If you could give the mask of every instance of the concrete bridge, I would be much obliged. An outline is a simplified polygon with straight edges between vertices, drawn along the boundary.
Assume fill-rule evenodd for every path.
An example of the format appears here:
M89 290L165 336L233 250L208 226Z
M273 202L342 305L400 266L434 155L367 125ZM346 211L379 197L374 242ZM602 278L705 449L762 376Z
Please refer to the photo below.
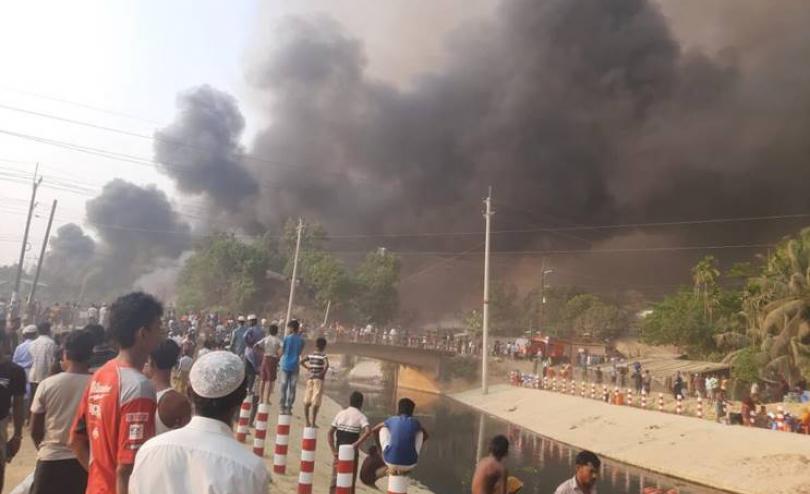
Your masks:
M439 392L438 382L445 374L446 362L455 355L452 352L403 346L339 340L330 342L327 347L327 353L363 357L399 364L397 379L398 386L432 392Z

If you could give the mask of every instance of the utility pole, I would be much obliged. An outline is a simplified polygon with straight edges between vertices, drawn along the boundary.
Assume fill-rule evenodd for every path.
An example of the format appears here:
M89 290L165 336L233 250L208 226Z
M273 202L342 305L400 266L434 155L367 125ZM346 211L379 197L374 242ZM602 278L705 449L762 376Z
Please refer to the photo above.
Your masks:
M12 293L11 307L11 311L12 316L16 315L18 310L20 296L19 293L25 255L32 216L35 205L37 190L42 181L42 177L37 178L38 172L38 164L37 162L33 178L32 191L22 244L15 281L14 289Z
M297 282L297 270L301 240L303 228L303 221L300 217L297 228L297 238L294 256L294 261L290 287L288 306L285 324L285 332L288 323L290 322L294 298L296 282Z
M542 332L544 328L545 305L546 303L545 291L546 287L546 275L554 271L550 269L546 269L545 257L543 256L541 259L541 275L540 279L541 283L540 290L540 302L539 325L538 333Z
M325 314L322 326L325 328L327 324L329 314L331 305L331 300L328 300L327 306L325 312Z
M492 189L490 185L488 195L485 201L486 210L484 215L485 221L485 246L484 269L484 284L482 326L483 331L482 344L482 394L488 394L488 343L489 321L489 280L490 258L490 242L491 216L494 214L491 207Z
M47 226L46 231L36 269L35 275L29 296L27 302L29 312L31 310L40 275L41 269L43 263L51 229L58 201L54 200L52 204L52 207Z

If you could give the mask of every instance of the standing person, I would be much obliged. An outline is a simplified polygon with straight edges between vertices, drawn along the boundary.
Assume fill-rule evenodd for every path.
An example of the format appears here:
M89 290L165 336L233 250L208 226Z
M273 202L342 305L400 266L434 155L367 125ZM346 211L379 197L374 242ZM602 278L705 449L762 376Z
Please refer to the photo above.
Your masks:
M245 347L244 356L246 363L246 371L248 378L248 394L254 395L254 387L256 378L259 373L263 354L261 347L256 345L262 340L264 336L261 328L258 324L256 315L252 314L248 318L248 322L249 326L244 335L244 339ZM254 405L252 408L255 414L256 407Z
M9 334L2 332L0 336L0 492L3 492L5 465L12 460L19 450L24 426L25 415L24 406L24 399L26 388L26 375L22 367L12 362L9 355ZM7 438L9 415L10 410L13 424L13 434L12 438Z
M483 458L478 462L473 476L471 489L473 494L507 494L508 474L507 470L503 462L508 454L509 442L505 436L501 435L497 435L490 440L489 449L489 455Z
M349 397L349 406L341 411L335 416L327 436L327 440L334 457L331 486L330 493L334 492L336 485L336 479L339 447L343 445L352 445L354 449L354 466L351 493L354 494L359 460L359 447L371 433L369 419L361 412L364 399L363 393L355 391Z
M70 428L84 391L91 376L89 372L89 363L94 343L94 336L84 330L68 333L62 353L61 364L63 372L44 379L38 388L31 404L31 437L37 450L37 462L30 494L84 494L87 484L87 472L77 459L75 454L68 445Z
M240 315L237 319L237 327L232 334L230 348L233 353L240 357L244 356L245 344L244 336L247 330L245 323L245 317Z
M677 371L672 390L673 392L673 396L677 399L678 395L683 396L683 389L684 381L680 371Z
M300 323L296 320L292 320L286 325L290 332L283 340L282 349L282 355L280 363L282 374L280 389L281 396L280 405L280 412L284 414L290 414L295 400L296 389L298 378L300 356L303 350L304 345L304 341L299 333L300 327Z
M89 363L89 368L91 373L97 370L106 363L116 357L117 351L110 342L109 333L105 328L98 324L90 324L84 327L84 330L90 333L94 338L94 345L91 357Z
M413 417L415 403L408 398L401 398L398 403L398 415L390 417L382 423L374 427L373 432L379 432L379 440L383 450L383 459L387 467L387 474L401 474L409 472L416 467L423 442L428 440L428 434L418 420Z
M155 435L187 425L191 417L191 404L188 398L184 395L172 388L171 383L172 370L177 363L181 348L172 339L165 339L150 355L145 375L150 379L155 389L157 406L155 414Z
M596 494L596 484L598 480L601 463L597 455L589 451L582 451L576 455L575 463L576 467L574 476L557 487L555 494Z
M274 385L277 378L277 374L279 359L281 355L282 343L281 339L277 336L279 328L277 324L271 324L269 328L269 334L259 343L263 350L263 354L261 368L261 375L260 394L262 403L269 404Z
M648 395L650 395L651 389L652 379L651 374L649 370L645 370L642 382L642 388L644 392Z
M636 394L641 394L643 387L643 376L640 369L634 369L633 376L634 385Z
M33 362L30 352L30 345L38 336L37 326L32 324L33 325L27 325L22 331L23 340L14 350L12 360L13 362L23 368L28 375L32 366Z
M99 319L98 323L103 327L108 327L109 323L109 309L106 303L103 303L99 311Z
M176 366L174 374L174 379L172 385L177 392L184 396L189 396L189 374L193 364L193 359L188 353L181 348L181 356L176 362Z
M146 442L139 451L129 485L131 494L183 494L196 493L219 494L267 494L269 478L264 462L233 438L232 419L247 394L244 362L231 352L213 351L199 358L192 368L190 375L190 383L195 414L187 426L160 435Z
M50 337L51 327L51 323L47 322L42 322L37 327L39 336L30 344L29 351L32 361L32 365L29 373L30 389L32 397L36 393L36 389L40 382L49 376L56 360L58 349L56 342Z
M310 354L301 361L301 366L309 371L309 376L306 385L304 400L304 404L305 422L307 427L316 427L316 417L322 401L324 379L329 368L329 362L325 352L327 341L323 336L316 339L316 351Z
M117 299L110 307L110 333L120 350L118 356L104 364L92 377L81 400L71 432L70 444L78 460L88 471L87 494L127 494L129 480L137 451L145 441L154 435L156 403L154 386L141 372L150 355L166 337L161 327L162 305L153 296L140 292L134 292Z

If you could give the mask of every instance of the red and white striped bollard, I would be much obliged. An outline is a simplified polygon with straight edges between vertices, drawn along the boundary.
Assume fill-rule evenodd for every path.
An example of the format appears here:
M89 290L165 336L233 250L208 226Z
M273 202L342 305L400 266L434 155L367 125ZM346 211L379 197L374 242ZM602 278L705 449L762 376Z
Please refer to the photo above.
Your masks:
M683 397L679 394L676 398L677 399L676 404L676 414L681 415L683 410L682 407L682 401Z
M311 494L314 473L317 429L312 427L305 427L302 436L300 469L297 494Z
M351 494L354 477L354 465L355 451L353 445L341 445L338 450L338 457L336 471L336 483L335 494Z
M249 432L249 423L252 406L252 395L248 394L243 401L241 405L238 419L236 439L241 443L246 443L246 438Z
M276 428L276 435L274 451L273 468L273 473L285 475L286 471L287 455L288 451L290 427L292 415L278 415L278 422Z
M267 423L269 412L269 405L264 403L258 404L258 409L256 417L256 423L254 433L253 452L260 457L264 457L266 437L268 424Z
M663 393L659 393L658 402L659 413L664 411L664 398Z

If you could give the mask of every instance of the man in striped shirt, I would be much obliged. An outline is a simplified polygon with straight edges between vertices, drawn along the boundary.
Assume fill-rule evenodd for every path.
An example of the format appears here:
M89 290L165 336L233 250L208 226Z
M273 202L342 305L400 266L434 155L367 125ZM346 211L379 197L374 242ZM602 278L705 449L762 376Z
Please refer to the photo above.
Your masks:
M307 381L304 399L304 410L306 427L316 427L316 417L321 404L323 389L323 384L329 365L328 359L324 351L327 343L325 337L319 337L316 341L316 351L308 355L300 364L309 371L309 376ZM310 418L310 408L312 413Z
M338 450L341 445L352 445L354 449L354 469L352 473L352 488L350 492L354 493L359 461L359 447L370 435L370 426L368 418L361 411L363 405L364 397L362 393L355 391L349 397L349 406L337 414L334 419L327 437L329 445L334 457L332 481L330 488L330 493L334 492L336 485L336 481L338 457Z

